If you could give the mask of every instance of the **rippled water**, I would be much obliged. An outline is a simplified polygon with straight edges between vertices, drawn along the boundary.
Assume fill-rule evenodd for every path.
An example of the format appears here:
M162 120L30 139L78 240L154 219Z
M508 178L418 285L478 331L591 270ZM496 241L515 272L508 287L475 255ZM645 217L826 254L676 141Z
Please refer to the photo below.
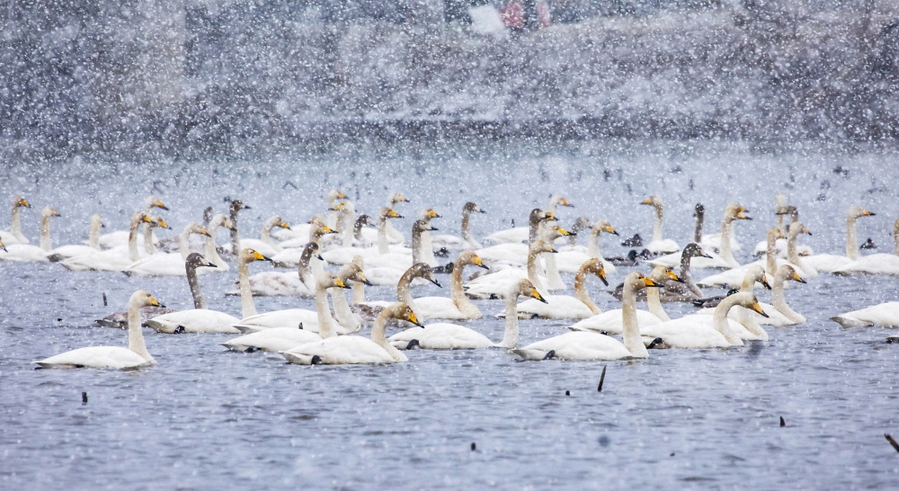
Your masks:
M522 363L499 350L410 352L410 363L368 367L304 367L286 364L278 355L228 353L219 345L227 335L161 335L145 329L148 347L159 365L135 372L34 370L31 361L80 346L126 344L126 333L93 325L93 319L123 308L132 290L145 287L171 308L191 307L186 281L178 278L130 278L114 273L69 273L56 264L0 264L0 419L0 484L4 489L201 488L259 485L352 489L518 488L724 488L889 489L899 485L897 455L882 435L899 432L896 367L899 347L882 341L893 329L843 329L827 319L840 312L896 298L896 279L821 277L787 291L787 301L810 320L798 327L768 329L771 340L728 350L651 351L649 359L639 361ZM321 209L323 191L334 185L349 189L362 211L378 206L390 188L413 198L403 211L409 217L426 204L453 210L471 198L492 212L475 221L476 235L519 219L554 191L567 193L578 208L560 211L565 223L580 214L609 217L623 235L651 233L651 212L635 203L651 192L666 197L670 218L665 230L682 242L690 234L692 205L698 200L715 210L737 197L753 211L756 221L737 226L745 250L763 237L776 191L787 191L816 235L807 242L819 251L840 252L845 208L856 203L878 212L858 233L889 249L889 225L898 214L895 191L884 185L896 171L885 154L825 155L821 153L757 154L742 148L686 145L559 145L533 153L525 146L483 150L342 148L311 156L276 156L221 162L144 162L139 166L87 158L46 167L31 163L9 163L1 196L22 193L38 207L53 203L65 217L53 225L58 244L84 239L88 214L105 209L111 227L120 228L147 193L156 192L173 209L164 216L178 229L209 203L224 211L223 196L243 199L254 207L241 223L245 238L275 211L295 223ZM212 308L238 313L238 299L222 295L237 277L233 272L200 277ZM522 321L522 344L564 332L565 321ZM490 316L502 308L498 301L475 302L487 316L469 325L500 340L503 322ZM312 308L309 300L259 298L259 312L296 305ZM591 282L599 307L614 308L617 302ZM436 227L454 231L459 221L448 210ZM27 210L25 232L36 239L35 210ZM369 289L369 298L391 298L390 288ZM614 255L625 250L606 241L603 249ZM608 369L602 393L596 388L604 366ZM446 294L435 287L423 287L420 294ZM667 305L678 316L692 307ZM851 171L848 177L832 171L837 164ZM616 283L630 270L625 267L610 279ZM715 185L714 173L732 176ZM253 264L254 273L270 266Z

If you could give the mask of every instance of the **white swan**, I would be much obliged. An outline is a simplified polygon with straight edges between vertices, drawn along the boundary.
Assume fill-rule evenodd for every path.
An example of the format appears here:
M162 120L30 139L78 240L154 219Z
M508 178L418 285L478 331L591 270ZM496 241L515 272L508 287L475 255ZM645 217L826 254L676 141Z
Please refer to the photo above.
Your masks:
M722 220L721 247L717 249L721 252L717 255L706 248L704 256L695 257L690 266L698 268L735 268L740 266L733 256L732 250L733 236L733 222L739 219L751 221L751 217L744 214L745 209L737 203L730 203L725 209L724 215ZM680 262L682 252L676 252L652 260L649 264L676 267Z
M742 327L738 322L728 319L728 311L735 306L739 306L751 309L761 314L765 315L755 296L750 293L740 292L727 297L717 306L713 315L690 315L656 325L652 325L642 329L643 335L655 338L662 338L654 343L657 347L691 349L703 349L744 345L739 332Z
M141 259L133 263L123 271L126 275L143 276L181 276L187 274L184 265L190 252L189 246L191 234L206 236L210 235L207 231L196 222L191 222L185 227L180 236L180 252L176 253L156 253Z
M293 268L297 267L303 255L303 248L310 243L314 243L319 247L319 251L323 250L323 238L328 235L333 234L337 234L337 231L325 225L320 216L316 216L309 220L307 237L301 240L299 238L284 242L281 245L285 248L272 257L273 263L278 267L289 268ZM314 272L319 273L323 270L322 259L316 255L315 257L318 261L309 262ZM334 264L346 264L349 262L337 262ZM342 248L331 250L343 250Z
M434 275L431 267L421 261L413 265L402 273L401 277L395 281L396 289L396 301L404 302L408 305L415 311L419 310L415 300L412 296L411 291L411 287L414 281L418 279L429 281L440 288L441 286ZM383 308L394 302L387 301L375 301L365 302L362 283L353 284L354 292L353 311L364 318L369 318L373 321Z
M60 246L56 248L48 255L48 259L53 262L58 262L65 259L83 254L91 253L100 250L99 243L99 234L100 228L105 226L102 221L102 217L98 214L94 214L90 218L89 238L88 245L80 244L72 244Z
M589 360L635 358L647 358L648 354L641 338L640 329L636 320L636 291L641 288L658 286L650 279L637 272L632 272L625 279L622 302L624 325L623 343L605 335L589 332L570 332L534 343L511 351L526 360L560 359L565 360Z
M876 214L856 206L851 206L847 214L846 256L827 254L818 254L801 258L804 266L813 268L819 272L825 272L832 273L837 270L848 265L852 262L860 259L859 250L856 238L856 222L858 218L866 216L873 216Z
M556 291L565 289L565 284L560 275L555 259L557 253L543 256L544 269L546 281L545 286L549 291ZM558 238L572 236L570 232L558 225L544 225L541 238L548 244L553 244Z
M728 318L738 322L744 327L748 334L739 329L741 339L749 339L768 340L768 335L761 326L756 316L751 315L747 310L743 309L730 310ZM741 269L744 273L744 278L740 290L743 293L752 293L757 283L759 283L767 289L773 289L767 280L767 276L764 268L758 264L755 264ZM699 311L697 315L713 315L717 311L712 308L707 308ZM783 282L781 281L780 286L782 295ZM769 309L765 312L770 312L774 308L769 306ZM775 230L779 231L779 229L771 228ZM723 301L725 297L720 300Z
M225 253L229 255L237 255L239 259L241 249L240 246L240 239L238 225L238 212L245 209L250 209L250 206L245 204L239 200L232 200L229 206L229 220L233 226L230 230L230 243L223 246L222 248Z
M521 295L530 297L540 302L543 298L530 281L526 279L522 279L506 294L506 312L511 312L506 317L503 340L497 344L485 336L469 328L455 324L445 323L434 323L425 325L423 329L411 328L391 336L388 340L391 344L399 349L408 349L411 343L423 349L473 349L495 347L510 349L517 347L519 336L518 316L515 310L517 299Z
M786 280L796 281L800 283L806 282L799 274L793 266L786 264L779 267L772 283L772 300L771 305L765 304L761 305L769 317L766 319L756 319L762 324L777 326L790 326L800 324L805 322L806 318L789 307L784 296L784 288Z
M574 296L562 295L551 295L526 301L516 307L519 316L523 318L533 318L533 317L558 319L563 318L571 318L580 319L587 318L602 312L590 298L586 288L586 284L588 273L597 276L606 286L608 284L602 262L596 258L592 258L583 263L575 277L573 286ZM502 311L499 316L508 316L508 311Z
M189 286L194 302L194 309L179 311L151 318L147 321L147 325L158 332L167 334L184 333L239 333L232 325L240 321L236 317L222 312L209 310L198 280L196 271L198 267L216 267L198 253L192 253L187 256L184 265Z
M326 271L316 277L315 298L316 310L301 309L297 308L272 311L261 314L256 314L244 317L239 323L234 326L243 332L249 332L278 327L288 327L293 328L302 324L306 330L313 332L320 332L323 318L327 320L329 327L335 323L327 306L327 298L328 290L332 288L348 288L342 280L333 274ZM329 329L335 330L340 334L354 333L357 329L349 329L339 324Z
M380 211L378 216L377 247L344 247L322 252L322 256L328 263L341 265L351 263L356 255L361 255L369 266L372 261L379 261L379 267L383 262L387 266L391 266L391 260L397 260L404 264L406 260L402 253L409 253L409 265L396 269L404 269L411 264L411 250L399 247L391 247L388 235L389 219L404 218L393 209L384 207ZM397 252L400 256L390 255ZM386 257L378 259L382 254Z
M470 222L472 213L486 213L484 210L480 209L478 205L472 202L466 202L462 209L461 232L461 237L446 234L436 235L432 235L431 239L434 247L443 248L450 250L460 250L468 248L475 250L483 247L472 235Z
M413 260L413 262L423 262L432 267L439 266L434 254L433 243L431 235L431 231L436 231L439 229L430 226L431 219L441 217L434 209L428 209L423 211L419 222L423 222L421 226L420 242L417 254L418 258ZM413 254L416 254L415 246L413 244Z
M482 317L480 310L467 299L462 282L462 277L465 265L473 265L487 269L478 255L469 250L464 250L459 256L454 264L450 282L450 297L438 297L434 296L422 297L415 300L416 310L422 320L435 318L460 320L473 319L478 319Z
M16 244L26 244L30 243L29 239L22 234L21 223L21 207L31 208L30 203L22 197L16 195L13 199L11 217L10 231L0 230L0 239L5 244L11 245Z
M71 271L83 271L87 270L100 271L122 271L141 258L137 243L138 237L138 229L141 224L150 224L154 221L144 212L136 212L131 217L126 250L118 249L95 251L65 259L59 263Z
M405 242L405 236L395 228L392 223L388 221L385 225L386 239L389 243L398 244ZM401 194L397 193L390 193L385 206L390 209L395 209L397 203L404 202L408 203L410 200Z
M539 223L546 220L555 220L555 210L557 206L562 206L573 207L566 198L557 195L552 197L548 207L544 210L538 208L533 210L529 216L529 225L526 227L515 227L495 232L485 237L485 241L490 242L495 244L531 242L539 236L538 232ZM544 216L536 222L534 220L535 212Z
M278 253L282 251L282 247L275 243L271 236L272 228L277 227L290 230L290 225L279 216L273 216L264 222L260 234L260 239L240 239L240 248L251 248L266 256L273 257Z
M98 241L101 248L108 249L127 246L130 235L130 229L123 231L114 231L99 236ZM158 208L164 210L170 210L167 206L155 196L149 196L145 201L143 209L140 211L149 216L152 208Z
M386 326L388 319L399 319L418 325L418 320L411 308L400 301L383 310L372 327L370 339L359 336L335 336L331 333L322 332L323 340L300 345L281 353L289 362L299 364L378 364L409 361L405 355L386 341L385 334Z
M894 248L895 254L880 253L864 256L840 268L833 271L834 274L841 275L868 274L876 274L899 275L899 220L895 220L893 230Z
M224 228L230 230L234 228L232 223L222 214L215 214L209 221L205 228L210 233L205 237L204 248L204 255L208 261L216 265L216 269L209 269L208 271L224 272L230 270L229 264L221 258L218 249L215 238L218 228Z
M722 233L703 235L698 242L708 252L714 252L718 253L730 262L732 258L732 252L738 252L742 250L733 232L733 222L729 221L726 226L722 224ZM727 217L736 214L748 213L748 210L735 202L731 202L725 209L724 216L727 221ZM721 253L726 246L728 253ZM738 218L752 219L748 217L744 216Z
M573 331L583 331L606 334L622 334L624 330L623 309L614 309L585 318L568 328ZM647 326L661 323L670 319L661 304L659 288L648 288L646 292L648 310L635 309L636 321L641 330ZM671 269L665 266L656 266L649 277L656 285L662 285L664 281L671 279L678 282L683 281Z
M527 258L527 271L515 268L504 269L500 271L483 275L473 279L466 285L465 295L471 298L481 299L490 298L500 298L520 279L527 278L535 285L542 295L546 296L543 278L539 275L537 261L540 254L547 253L556 253L554 249L542 240L538 239L531 244Z
M653 195L641 202L640 204L652 206L655 210L655 217L652 241L645 247L652 253L658 255L667 254L679 251L681 249L673 239L663 239L662 229L663 213L663 203L659 196Z
M874 326L899 327L899 302L893 301L870 306L862 309L841 314L830 318L845 328L854 327L867 327Z
M600 259L607 274L614 274L617 269L612 263L604 259L601 253L599 243L600 234L604 232L618 236L618 233L607 220L602 219L594 223L590 229L590 234L587 248L579 248L575 246L570 246L559 248L559 252L556 256L556 262L558 265L558 271L566 273L576 273L582 264L587 260L593 258ZM577 238L573 234L571 238Z
M248 279L252 296L293 296L305 298L312 297L314 292L314 286L310 288L314 283L313 274L310 265L313 260L322 261L319 251L319 245L315 242L308 242L303 249L296 267L297 272L265 271L251 275ZM236 291L228 291L227 295L240 294ZM278 265L273 257L272 262Z
M49 262L48 256L52 250L52 246L50 234L50 218L61 216L56 210L49 206L45 206L42 210L41 215L41 222L40 247L24 243L11 244L6 246L7 251L4 253L0 253L0 261Z
M146 349L140 323L139 311L142 306L160 306L159 302L149 293L143 290L139 290L132 294L129 301L128 318L128 325L129 339L128 348L107 346L87 347L70 351L35 362L43 368L100 368L133 369L157 363Z

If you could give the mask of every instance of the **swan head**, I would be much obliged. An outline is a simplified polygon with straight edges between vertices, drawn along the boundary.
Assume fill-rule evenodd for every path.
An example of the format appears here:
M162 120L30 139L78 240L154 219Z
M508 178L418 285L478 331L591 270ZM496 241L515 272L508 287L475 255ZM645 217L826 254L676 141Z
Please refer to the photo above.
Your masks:
M379 218L383 220L390 218L404 218L404 217L391 208L387 207L383 207L380 211Z
M326 271L323 276L318 279L318 286L324 289L337 288L349 289L350 288L344 281L341 277L330 272Z
M211 234L203 227L198 223L196 222L192 222L186 226L185 231L189 233L206 236L211 236Z
M440 215L433 209L430 208L425 210L422 213L422 218L425 219L429 220L433 218L441 218L441 215Z
M797 221L790 224L788 233L790 238L794 238L801 234L806 234L811 236L812 234L802 223Z
M418 233L429 231L437 231L438 229L430 225L430 220L422 218L413 223L413 232Z
M852 219L861 217L866 216L875 216L876 214L860 207L856 206L851 206L848 213L848 218Z
M402 202L411 202L408 198L403 195L399 193L391 193L388 197L388 201L391 207L397 203Z
M355 225L359 227L366 225L371 226L377 225L372 217L366 214L362 214L356 218Z
M592 229L594 234L598 234L602 232L611 233L609 234L620 235L612 226L608 220L601 219L594 224Z
M631 272L625 279L625 286L635 291L648 287L662 287L663 285L655 282L650 278L639 272Z
M273 227L277 227L290 230L290 227L288 223L283 220L280 216L275 216L268 220L271 222L271 226Z
M601 259L597 258L592 258L587 260L580 266L579 271L585 274L594 274L607 286L609 285L606 277L606 273Z
M725 209L724 219L727 220L743 219L748 220L752 220L752 218L745 214L750 211L737 202L730 202Z
M566 236L575 236L576 233L567 230L560 226L548 226L545 232L546 240L552 241L559 237Z
M660 284L667 280L672 280L683 283L685 281L677 275L670 267L659 265L654 268L650 275L650 279L655 283L659 283Z
M328 208L328 211L340 211L344 209L347 202L340 202Z
M13 208L23 207L27 208L31 208L31 204L21 196L16 196L13 200Z
M588 217L582 216L577 218L570 228L571 231L576 234L580 231L583 230L591 229L593 224Z
M251 248L245 248L240 251L240 262L247 263L257 261L265 261L272 262L271 258L267 257L255 250Z
M163 218L159 216L150 216L146 218L150 220L145 220L149 225L151 227L156 227L164 229L172 229Z
M656 195L652 195L645 199L639 204L653 206L654 208L661 209L663 205L662 201L660 197Z
M136 290L131 296L129 302L132 305L136 305L140 307L149 306L164 307L158 300L154 298L152 294L144 290Z
M788 264L783 264L778 268L777 275L783 280L789 280L796 281L800 283L807 283L798 273L794 267Z
M557 253L558 251L553 248L550 244L545 241L541 239L537 239L531 244L530 249L530 253L537 255L544 253Z
M712 257L705 252L699 244L690 242L686 245L681 254L692 258L693 257L702 257L711 259Z
M252 209L249 205L244 204L241 200L237 200L230 201L229 210L233 216L239 211L245 209Z
M53 208L49 206L45 206L42 210L41 213L42 217L57 217L61 216L59 212Z
M757 282L763 285L764 288L771 290L771 285L767 282L766 274L764 268L760 265L753 265L746 271L744 285L747 283L751 285Z
M703 204L699 203L697 203L694 208L694 217L698 219L703 219L704 217L705 209Z
M489 269L483 262L477 254L470 250L464 250L459 256L455 264L456 266L473 265L480 267L484 269Z
M773 241L777 239L787 238L786 237L781 228L777 227L770 227L767 233L767 238L769 241Z
M152 208L158 208L163 210L168 211L169 209L164 203L155 196L151 195L148 198L145 204L147 209Z
M328 200L329 202L333 202L339 199L348 199L346 195L342 192L337 189L332 189L328 194Z
M478 213L486 213L486 211L479 208L479 206L473 202L467 202L463 207L463 211L471 213L477 212Z
M411 272L412 278L421 278L429 281L439 287L443 287L436 278L431 267L427 263L419 262L412 265L407 272Z
M529 215L529 224L535 224L539 223L543 221L552 221L556 220L555 216L552 212L548 211L538 208L533 208Z
M337 276L342 282L351 281L358 282L368 286L372 286L372 284L364 275L361 267L355 264L351 263L346 265L338 272Z
M506 298L513 299L522 296L533 298L543 303L548 303L546 299L542 296L530 280L523 278L514 284Z
M727 297L732 298L733 305L738 305L756 312L766 318L770 316L764 311L757 298L754 294L745 292L740 292Z
M424 328L425 326L420 323L417 316L412 309L405 302L397 302L384 309L379 317L392 318L402 320L413 323L419 327Z
M194 252L188 255L185 261L187 268L206 267L211 267L216 268L217 266L207 260L204 256L199 253Z
M553 195L550 202L551 207L556 206L575 207L566 198L560 195Z
M101 228L105 228L105 225L102 220L102 216L99 214L95 214L91 216L90 221L92 227L95 226Z

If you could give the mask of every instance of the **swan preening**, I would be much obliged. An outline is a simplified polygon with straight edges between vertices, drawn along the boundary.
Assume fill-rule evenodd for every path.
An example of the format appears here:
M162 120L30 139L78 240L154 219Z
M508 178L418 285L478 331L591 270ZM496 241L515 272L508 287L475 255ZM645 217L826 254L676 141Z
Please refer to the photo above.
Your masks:
M88 347L73 350L35 362L43 368L100 368L133 369L157 363L146 348L141 328L139 309L144 306L160 306L159 302L148 292L141 289L132 294L129 301L128 318L128 327L129 337L128 348L107 346Z

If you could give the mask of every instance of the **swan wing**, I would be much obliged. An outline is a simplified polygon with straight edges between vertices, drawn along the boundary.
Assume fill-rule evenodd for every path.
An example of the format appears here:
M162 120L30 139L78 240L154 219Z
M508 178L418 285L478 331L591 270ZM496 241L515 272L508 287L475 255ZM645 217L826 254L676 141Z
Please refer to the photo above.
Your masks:
M34 362L45 368L105 368L124 369L135 368L155 363L145 359L133 351L124 347L99 346L82 348L70 351Z
M170 334L178 332L193 333L210 333L214 332L231 333L241 332L232 326L240 322L237 318L226 313L205 309L190 309L166 314L149 319L146 324L158 332Z
M543 360L550 351L554 351L556 358L566 360L610 360L633 357L628 349L620 342L608 336L589 332L571 332L552 337L511 351L526 360Z
M421 349L474 349L491 347L496 345L489 338L471 329L459 325L447 323L434 323L426 325L424 328L414 327L391 336L388 340L391 344L399 349L405 349L409 342L414 339L418 340Z
M237 337L221 344L234 351L244 351L254 348L276 353L289 350L299 345L318 341L322 339L318 334L302 329L282 327L284 328L271 328Z

